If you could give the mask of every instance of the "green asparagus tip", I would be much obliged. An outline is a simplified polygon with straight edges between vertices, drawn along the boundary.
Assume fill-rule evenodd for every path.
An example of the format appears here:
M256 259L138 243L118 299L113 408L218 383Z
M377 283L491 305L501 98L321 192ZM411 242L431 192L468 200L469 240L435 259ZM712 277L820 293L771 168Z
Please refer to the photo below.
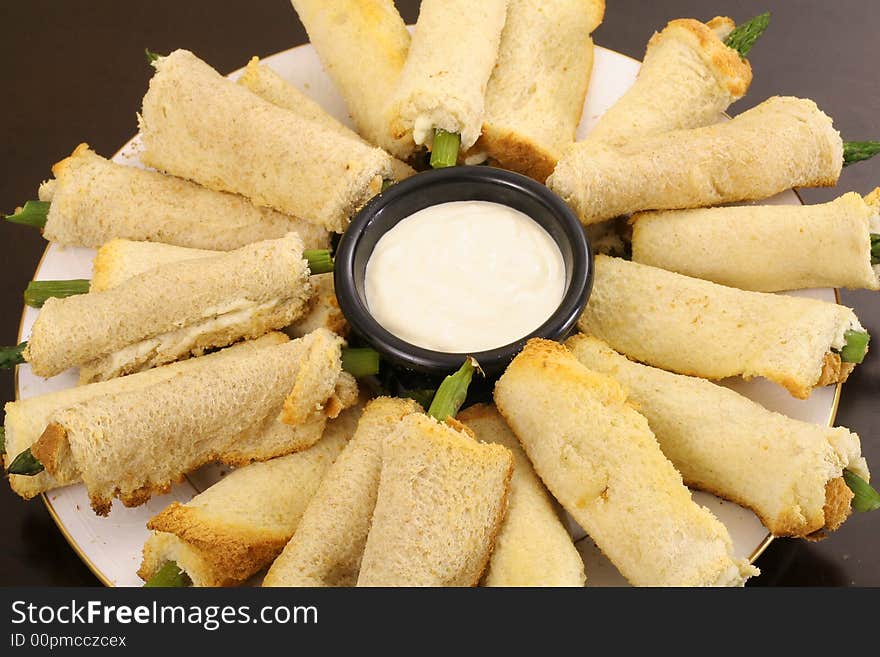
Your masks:
M0 427L0 454L5 454L5 425Z
M880 494L867 482L858 475L848 470L843 470L843 476L846 484L854 494L851 504L853 509L858 512L866 512L880 509Z
M400 393L400 397L415 400L426 412L430 407L431 403L436 394L436 390L427 388L422 389L412 389L406 390Z
M858 364L862 363L867 352L870 339L870 335L865 331L858 331L850 329L846 331L844 335L846 342L845 346L840 350L840 357L843 362L853 363Z
M430 162L432 169L456 166L460 144L460 135L456 133L451 133L439 128L435 130Z
M379 373L379 356L378 352L370 348L344 348L342 351L342 369L357 378L375 375Z
M27 201L22 208L11 214L5 215L5 219L10 222L41 228L45 226L50 206L50 202L38 201Z
M334 268L334 263L329 250L323 249L310 249L303 252L303 256L308 262L308 266L311 274L319 274L332 272Z
M145 52L146 58L148 64L152 64L162 56L151 51L147 48L145 48Z
M880 234L871 234L870 238L871 240L871 264L874 265L880 264Z
M8 369L25 362L23 355L23 352L28 342L23 342L15 346L0 347L0 369Z
M83 294L89 292L90 281L82 279L73 279L69 280L30 281L24 293L25 305L40 309L48 298L61 298Z
M475 359L468 357L458 371L446 377L438 388L427 414L441 422L450 417L455 417L465 400L474 372L479 366Z
M388 179L383 179L381 189L382 193L388 189L395 184L396 181Z
M178 565L175 561L167 561L143 586L144 588L153 587L188 587L192 585L192 580Z
M867 160L880 153L880 141L874 141L852 142L848 141L844 143L844 166Z
M755 43L768 27L771 17L770 12L766 12L753 18L749 21L737 27L730 33L725 41L726 45L738 51L741 57L745 59Z
M38 474L44 470L44 466L39 460L35 458L31 451L31 448L28 448L16 456L7 469L7 474L13 475L30 476Z

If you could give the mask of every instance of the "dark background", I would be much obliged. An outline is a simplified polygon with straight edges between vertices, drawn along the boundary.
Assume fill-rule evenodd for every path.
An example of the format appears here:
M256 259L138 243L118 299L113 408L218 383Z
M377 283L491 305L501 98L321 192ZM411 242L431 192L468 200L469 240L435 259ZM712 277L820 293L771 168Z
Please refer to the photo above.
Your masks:
M152 0L144 2L109 0L11 0L0 3L0 146L4 171L0 177L0 212L9 212L26 199L35 198L38 184L49 176L50 165L67 155L83 140L108 158L137 131L136 116L152 70L144 63L144 47L161 53L185 46L225 74L245 64L251 55L264 56L306 42L306 36L288 0ZM874 0L686 0L607 0L606 20L595 34L596 43L640 59L650 34L672 18L691 17L706 20L719 13L741 22L768 9L774 13L771 27L749 56L756 76L748 96L731 109L736 114L777 93L813 98L832 118L846 140L880 138L880 81L878 69L877 27L880 23L880 4ZM764 574L749 583L756 585L880 586L880 513L853 516L840 531L821 543L777 539L757 562ZM99 584L63 539L39 498L25 503L0 484L0 585L64 585ZM0 344L13 344L17 336L23 291L46 244L35 230L2 224L0 234L3 275L0 285ZM836 422L859 432L868 462L880 469L880 409L875 401L880 390L880 356L872 354L845 386ZM802 191L806 203L824 202L850 189L865 194L880 183L880 157L845 170L837 189ZM880 301L874 292L842 292L843 303L855 308L867 330L880 337ZM13 400L13 373L1 372L0 401ZM416 22L418 1L397 2L407 23Z

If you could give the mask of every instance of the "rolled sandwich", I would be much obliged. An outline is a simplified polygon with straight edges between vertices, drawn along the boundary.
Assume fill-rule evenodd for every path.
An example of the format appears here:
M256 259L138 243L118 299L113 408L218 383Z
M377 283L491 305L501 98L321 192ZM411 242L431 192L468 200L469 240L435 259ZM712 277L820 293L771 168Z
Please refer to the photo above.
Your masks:
M501 166L530 176L543 182L552 171L563 150L573 142L580 119L593 65L593 43L590 35L601 22L604 14L604 0L556 0L552 2L537 0L510 0L495 67L486 90L482 134L472 150L490 158Z
M156 72L144 97L140 125L145 151L141 158L147 165L197 182L212 189L242 194L256 204L299 217L333 231L342 232L355 211L380 190L383 178L391 178L391 156L380 149L369 147L359 140L347 137L319 122L307 118L263 100L243 87L223 77L189 51L178 50L154 61Z
M534 338L513 361L496 385L494 396L498 408L522 444L535 469L548 488L625 577L636 586L737 586L759 571L733 555L732 543L726 528L706 509L694 503L678 472L661 451L646 419L629 404L625 390L612 378L585 368L563 345Z
M386 105L397 83L409 49L410 35L392 0L337 0L331 3L321 0L291 0L293 5L325 69L342 96L360 134L370 142L383 148L399 158L406 159L412 154L415 145L409 135L398 138L392 137L385 113Z
M539 478L515 436L493 406L479 404L470 407L458 415L458 419L474 432L478 441L500 444L510 450L516 460L511 481L507 513L496 540L483 582L484 586L583 586L585 581L584 565L569 533L560 520L558 507Z
M89 289L93 292L107 290L159 266L218 255L215 251L185 248L150 242L138 242L118 239L107 243L98 250L93 262L93 274ZM339 307L336 297L332 273L310 274L309 281L312 292L302 315L295 322L285 329L292 337L301 337L318 328L326 328L344 337L348 334L349 327Z
M139 389L105 393L58 410L48 417L46 428L30 451L53 477L71 463L81 475L96 514L107 515L115 496L127 506L143 505L152 495L166 492L175 480L206 463L217 460L235 465L282 456L312 446L322 434L326 420L357 401L357 387L353 379L341 370L341 338L321 329L304 338L226 358L207 361Z
M326 229L268 208L258 208L242 196L213 191L183 179L108 161L90 150L87 144L80 144L69 157L56 164L52 169L55 178L42 184L39 191L39 199L50 204L43 233L46 239L64 246L98 247L114 238L161 242L186 247L219 250L232 250L257 241L282 237L289 232L298 232L307 248L326 248L329 241Z
M421 3L419 16L408 55L389 105L388 114L392 135L399 140L411 136L414 143L432 148L435 131L439 129L460 136L460 150L465 151L475 143L481 132L487 84L497 59L500 38L507 9L508 0L487 0L477 3L460 0L425 0Z
M63 409L103 395L144 390L173 378L179 374L207 371L215 361L254 351L261 348L278 345L289 341L282 333L273 332L254 340L242 342L222 350L201 357L175 363L128 376L88 385L69 388L35 397L9 402L5 405L5 452L4 465L7 469L15 458L34 444L44 432L54 414ZM39 494L58 487L81 482L81 473L72 458L58 458L52 475L44 470L38 474L27 476L11 474L8 479L12 490L25 499L29 499Z
M850 502L853 496L843 479L843 470L849 470L867 481L870 475L861 453L859 437L844 427L832 428L799 421L771 411L729 389L699 378L683 376L633 362L615 352L598 339L579 334L566 343L576 358L589 369L609 375L627 389L631 400L646 418L663 452L681 474L686 484L709 492L752 509L774 536L819 537L838 528L850 513Z
M325 111L321 106L283 78L266 65L260 63L258 57L253 57L237 82L270 103L297 113L305 118L316 122L346 137L360 140L367 144L362 138ZM415 170L397 158L391 158L393 178L398 181L415 174ZM358 61L359 80L364 79L365 73L362 62ZM404 28L408 42L409 37ZM376 84L373 78L370 83ZM359 43L364 39L361 35ZM333 7L338 6L334 2Z
M477 443L468 429L454 422L442 423L424 414L411 414L403 419L382 446L382 466L375 508L358 579L358 586L475 586L482 576L504 517L509 485L513 470L513 456L502 445Z
M305 511L294 535L269 570L263 582L263 586L314 587L352 586L356 584L376 500L382 461L382 443L404 416L422 411L413 400L380 397L368 403L358 423L357 429L352 439L327 473Z
M293 535L306 507L324 475L354 432L361 409L354 406L328 422L323 437L313 446L303 451L263 462L254 463L234 471L185 504L174 502L150 520L147 526L153 531L143 547L143 560L138 574L146 582L169 561L173 561L191 579L193 586L228 586L241 584L271 563Z
M107 290L65 298L51 298L47 300L33 326L24 355L37 376L53 376L73 366L80 366L80 382L87 383L143 370L245 338L256 337L268 331L286 326L303 313L311 293L301 239L292 233L283 238L255 243L230 252L158 266Z
M837 287L880 290L880 187L864 198L853 191L828 203L810 206L750 206L639 213L632 217L632 259L638 262L741 289L767 292L818 287Z
M718 123L729 106L745 94L752 80L751 66L736 50L724 44L724 40L736 26L730 18L717 17L705 24L693 19L672 20L660 33L655 33L649 42L636 82L600 119L588 135L588 140L599 141L615 146L676 130L697 128Z
M745 378L764 377L783 386L795 397L807 398L815 387L844 381L866 352L868 337L852 310L843 306L807 298L743 291L636 263L600 255L595 258L594 283L590 299L578 325L582 331L605 341L614 349L635 360L678 373L710 379L738 376Z
M691 130L676 130L631 141L619 146L612 146L589 138L568 148L546 184L571 206L585 225L638 211L701 207L746 200L763 199L797 186L831 186L837 183L843 164L843 141L830 120L812 101L788 97L773 97L729 121Z

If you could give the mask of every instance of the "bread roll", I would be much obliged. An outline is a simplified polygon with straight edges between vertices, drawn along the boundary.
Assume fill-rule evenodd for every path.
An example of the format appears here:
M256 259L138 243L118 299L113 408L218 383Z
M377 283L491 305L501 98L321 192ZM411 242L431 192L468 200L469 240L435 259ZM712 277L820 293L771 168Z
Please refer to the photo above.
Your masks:
M272 332L254 340L241 342L222 350L201 357L175 363L104 382L64 389L35 397L9 402L5 405L5 422L6 435L4 464L7 468L16 456L33 445L38 440L49 423L49 418L57 411L105 394L113 394L141 390L189 371L201 371L215 361L269 346L281 344L289 340L282 333ZM22 497L28 499L52 489L81 481L81 476L78 468L71 458L57 461L55 471L51 476L46 470L34 476L9 475L9 482L12 490Z
M593 63L593 43L590 35L601 22L604 14L604 0L510 0L495 67L487 85L482 133L473 150L482 152L501 166L524 174L543 182L552 171L562 151L573 142L582 111Z
M353 407L328 423L323 437L313 446L303 451L263 462L254 463L234 471L185 504L174 502L150 520L147 526L153 531L143 547L143 560L138 575L148 581L167 561L174 561L191 579L194 586L228 586L242 583L272 562L293 534L308 503L326 472L354 432L361 408Z
M600 119L588 136L589 140L601 141L614 146L675 130L698 128L717 123L730 105L746 94L752 79L751 65L735 50L725 45L724 40L736 26L730 18L716 17L706 24L692 19L673 20L659 33L655 33L649 42L636 82Z
M674 209L709 206L738 201L763 199L795 186L832 186L837 182L843 163L842 142L830 119L811 101L788 97L774 97L729 121L691 130L678 130L634 140L617 147L592 139L576 143L568 149L546 184L574 208L584 225L643 210Z
M293 537L268 571L262 586L316 587L337 586L355 586L375 504L382 461L381 450L383 439L390 434L403 417L422 410L413 400L380 397L370 402L364 410L353 438L327 473L307 508Z
M432 146L435 128L460 134L460 151L466 151L475 143L481 132L487 83L495 65L507 8L508 0L483 0L477 3L460 0L423 0L409 52L388 109L391 132L395 138L411 138L416 144Z
M479 404L470 407L458 415L458 419L474 432L478 441L500 444L510 450L516 460L511 480L507 514L499 532L482 585L499 587L520 586L583 586L585 581L584 565L568 531L560 520L557 505L538 477L517 439L493 406Z
M392 0L337 0L330 2L319 0L291 0L326 71L341 94L360 134L372 143L380 146L399 158L408 159L415 146L408 134L400 138L392 137L385 115L385 108L402 70L410 44L410 35Z
M623 388L612 378L585 368L562 344L533 338L509 366L496 385L494 396L499 410L517 436L543 482L631 584L643 586L737 586L759 571L733 555L732 543L726 528L706 509L696 504L672 464L665 458L645 418L632 407Z
M880 233L880 187L872 195L863 199L858 193L850 192L829 203L810 206L750 206L639 213L632 217L632 259L638 262L741 289L767 292L818 287L836 287L880 289L880 265L872 265L870 234Z
M869 476L858 436L845 428L831 428L799 421L771 411L729 389L702 379L675 374L633 362L615 352L598 339L580 333L565 343L586 368L611 376L628 390L629 398L646 418L664 454L682 475L686 484L709 492L752 509L774 536L817 536L837 528L849 514L852 494L842 480L842 471L847 468L866 480Z
M853 311L843 306L806 298L742 291L625 260L598 255L595 259L595 276L591 296L578 324L580 330L603 340L616 350L636 360L674 372L711 379L741 376L745 378L764 377L781 385L797 398L807 398L814 387L844 381L854 367L853 363L842 363L837 353L845 344L844 334L849 330L864 331Z
M235 356L205 362L142 388L108 392L57 410L48 417L46 428L31 451L53 477L71 462L81 474L94 510L100 515L109 514L112 498L117 496L127 507L145 503L152 494L164 493L185 474L210 461L218 460L235 465L272 458L310 447L319 439L327 419L356 402L357 388L350 376L341 371L341 338L323 329L305 338Z
M142 159L147 165L200 183L212 189L240 193L256 204L294 215L333 231L342 232L348 224L351 215L381 188L382 178L391 178L390 156L380 149L368 147L358 140L346 137L320 123L306 118L265 101L241 86L223 77L189 51L178 50L153 62L156 71L144 100L140 122L141 134L145 149Z
M268 331L286 326L302 314L311 291L300 238L292 233L283 238L260 242L208 258L186 260L157 267L108 290L64 298L48 298L34 324L24 355L36 375L49 377L79 364L81 382L86 383L143 370L245 338L257 337Z
M358 579L358 586L476 586L485 568L505 514L508 490L513 468L513 456L502 445L477 443L464 427L457 428L420 413L406 416L383 444L382 467L375 508Z
M241 196L211 190L182 179L142 169L116 164L101 157L89 149L88 144L80 144L69 157L56 164L52 170L55 178L40 186L39 199L51 203L43 234L47 240L66 246L97 248L114 238L162 242L190 248L232 250L256 241L281 237L290 232L298 232L307 248L326 248L329 242L327 230L308 222L265 208L258 208Z
M321 106L283 78L266 65L259 62L259 58L253 57L237 82L268 102L296 113L344 136L366 142L362 138L325 111ZM391 163L393 178L398 181L415 174L415 170L400 160L392 157ZM363 67L358 67L362 75L357 78L362 79Z

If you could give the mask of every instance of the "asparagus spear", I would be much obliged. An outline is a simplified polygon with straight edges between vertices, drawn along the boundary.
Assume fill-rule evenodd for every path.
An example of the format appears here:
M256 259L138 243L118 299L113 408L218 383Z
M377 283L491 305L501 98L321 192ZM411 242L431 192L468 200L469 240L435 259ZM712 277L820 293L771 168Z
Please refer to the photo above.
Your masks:
M851 504L853 509L858 512L866 512L880 509L880 494L866 481L856 474L848 470L844 470L843 475L845 482L854 494L854 497Z
M439 387L428 410L428 414L441 422L450 417L455 417L464 401L475 370L479 366L475 359L468 357L459 370L453 374L446 377Z
M27 346L27 342L23 342L15 346L5 347L0 347L0 369L8 369L25 362L23 356L23 349Z
M43 464L35 458L31 451L31 447L26 449L15 457L7 469L7 474L27 476L32 476L38 474L44 470Z
M738 51L741 57L745 59L754 44L767 28L770 21L770 12L766 12L753 18L749 21L737 27L730 33L725 41L726 45Z
M880 234L871 234L870 238L871 240L871 264L873 265L880 264Z
M323 249L308 249L303 252L303 256L308 262L309 269L311 274L319 274L332 272L334 267L334 263L329 250Z
M379 353L370 348L344 348L342 351L342 369L355 377L360 378L378 374L379 370Z
M442 168L456 165L460 143L460 135L456 133L451 133L439 128L435 130L432 150L431 154L430 163L433 168Z
M844 143L844 166L867 160L880 153L880 141L874 141L852 142L848 141Z
M167 561L143 586L144 588L153 587L187 587L192 585L192 581L188 575L181 569L175 561Z
M59 280L31 281L28 285L24 293L25 304L31 307L38 308L42 307L47 299L55 297L61 298L88 293L90 281L82 279L72 279L70 280Z
M868 346L870 338L869 334L865 331L847 330L844 335L846 342L845 346L840 351L840 355L841 361L851 363L859 364L863 362Z
M0 426L0 454L5 454L5 426Z
M38 201L27 201L22 208L11 214L5 215L4 218L9 222L32 226L41 228L45 226L50 206L50 202Z
M162 56L151 51L147 48L145 48L145 53L148 64L152 64Z

